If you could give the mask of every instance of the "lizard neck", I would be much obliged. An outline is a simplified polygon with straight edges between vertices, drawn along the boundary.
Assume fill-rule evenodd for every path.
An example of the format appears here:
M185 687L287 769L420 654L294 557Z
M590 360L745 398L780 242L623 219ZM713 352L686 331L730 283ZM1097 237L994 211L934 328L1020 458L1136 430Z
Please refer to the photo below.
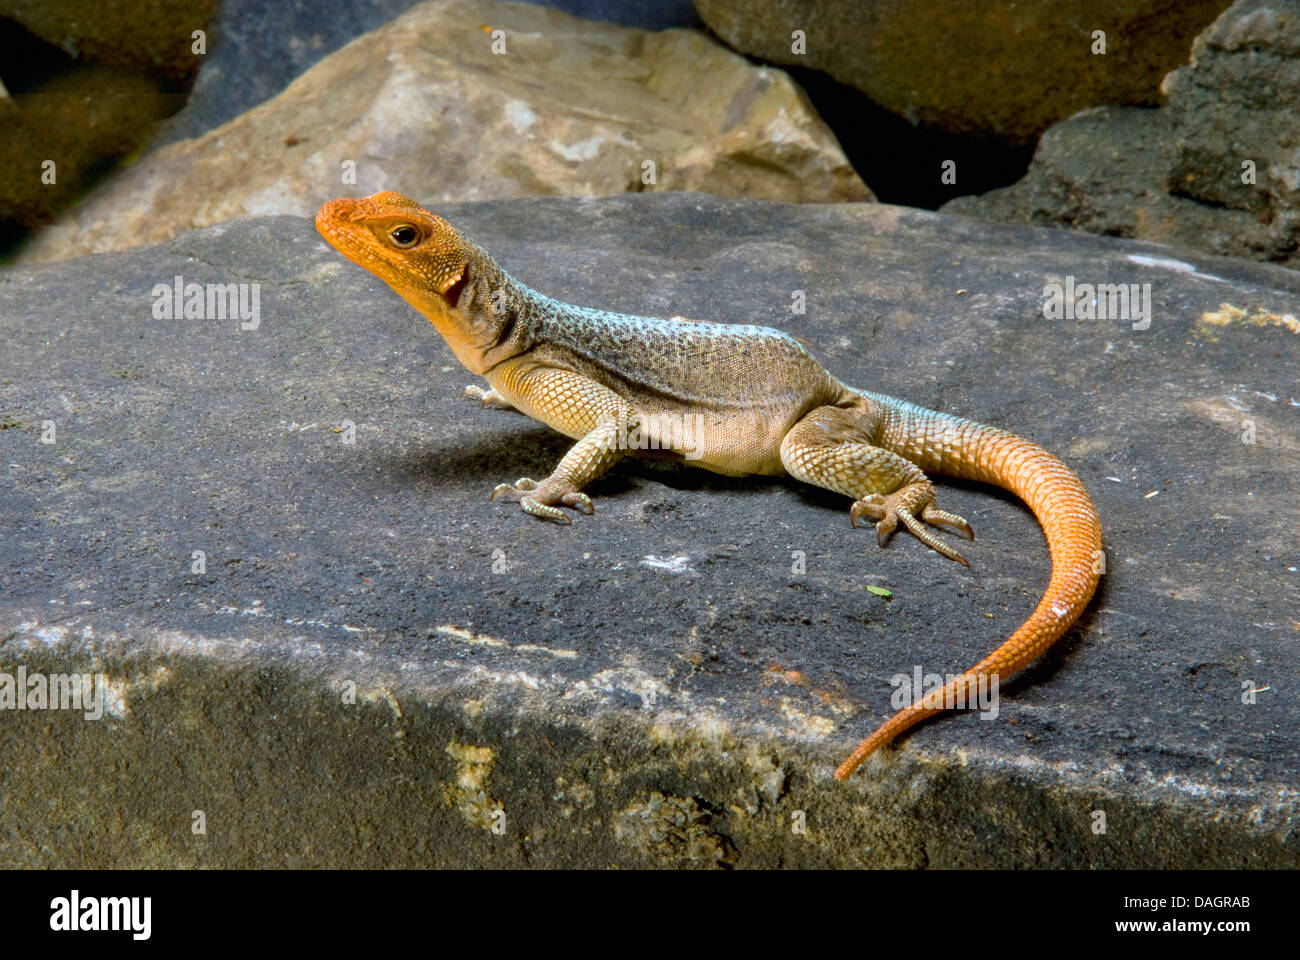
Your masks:
M478 250L468 261L467 278L453 306L444 296L418 285L399 288L398 292L430 321L466 368L477 375L484 375L501 363L530 350L535 342L541 318L536 306L538 294L513 279L489 256Z
M489 254L447 223L401 194L387 190L361 199L339 198L323 204L314 221L323 238L351 260L375 274L432 323L467 369L483 375L498 365L532 349L543 312L536 308L539 296L510 277Z

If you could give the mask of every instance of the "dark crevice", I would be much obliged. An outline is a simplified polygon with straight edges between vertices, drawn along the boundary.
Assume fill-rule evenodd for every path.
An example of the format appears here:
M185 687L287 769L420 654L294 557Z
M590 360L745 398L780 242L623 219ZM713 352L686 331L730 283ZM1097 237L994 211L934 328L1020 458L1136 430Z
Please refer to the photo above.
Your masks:
M817 112L839 140L849 161L881 202L933 210L958 196L982 193L1017 182L1025 175L1036 145L1014 147L1000 142L950 134L931 128L915 127L905 119L876 105L863 94L820 71L797 67L783 67L804 89ZM941 179L944 161L955 161L955 183L945 184Z
M39 38L14 21L0 17L0 76L11 97L37 90L56 77L74 63L74 59L58 47Z
M61 186L71 185L50 208L17 198L6 191L15 173L9 165L16 162L14 150L0 152L0 267L16 255L36 224L47 222L87 193L147 139L159 119L180 109L187 100L194 76L180 78L158 71L104 66L91 59L75 57L40 38L15 21L0 16L0 79L13 102L0 104L0 143L29 142L61 154L68 163L59 173ZM64 117L68 125L85 124L102 155L96 157L89 148L82 157L70 158L57 146L64 141L49 132L51 103L75 103L78 87L68 79L79 73L83 91L81 99L88 105L108 108L83 110L70 107L71 119ZM105 88L95 79L106 76L121 86ZM131 95L141 97L140 103L125 109ZM99 105L92 104L95 97L109 98ZM115 137L104 132L118 130Z

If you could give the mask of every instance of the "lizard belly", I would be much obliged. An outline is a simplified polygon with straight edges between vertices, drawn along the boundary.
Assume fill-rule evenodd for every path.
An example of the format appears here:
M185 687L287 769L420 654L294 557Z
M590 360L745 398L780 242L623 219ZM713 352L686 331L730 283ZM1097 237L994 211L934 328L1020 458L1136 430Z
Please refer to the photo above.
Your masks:
M619 427L614 442L630 456L651 459L670 459L721 474L739 476L752 474L779 475L786 473L780 459L780 442L798 417L800 412L758 408L744 409L692 409L683 406L641 402L634 398L623 398L623 407L631 416L620 418L614 406L612 391L605 395L606 403L593 403L591 396L578 400L569 393L521 389L520 377L488 375L488 381L515 409L573 439L579 439L604 420L612 420Z
M714 395L692 398L692 402L678 402L637 384L544 365L529 357L503 363L485 376L488 381L515 409L573 439L580 439L601 423L615 423L616 433L611 442L631 457L670 459L725 475L785 475L779 449L787 431L813 406L823 399L792 393L778 397L746 397L740 403Z
M741 476L753 474L780 475L785 473L780 456L780 444L785 434L798 418L798 414L766 409L733 410L676 408L672 409L638 411L638 422L649 426L644 432L659 451L628 449L633 456L664 456L665 452L688 465L731 476Z

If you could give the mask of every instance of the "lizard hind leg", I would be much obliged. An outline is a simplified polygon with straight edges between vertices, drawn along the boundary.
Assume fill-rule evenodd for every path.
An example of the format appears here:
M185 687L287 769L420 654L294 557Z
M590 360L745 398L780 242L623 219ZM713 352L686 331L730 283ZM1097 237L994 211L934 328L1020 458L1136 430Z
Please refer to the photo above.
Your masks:
M812 410L788 432L781 445L782 466L795 478L854 498L849 517L855 527L863 516L876 521L878 542L883 546L901 522L919 541L944 556L968 566L966 560L922 524L954 527L973 539L973 530L961 516L936 508L933 486L920 468L905 457L868 442L873 422L867 410L829 406Z

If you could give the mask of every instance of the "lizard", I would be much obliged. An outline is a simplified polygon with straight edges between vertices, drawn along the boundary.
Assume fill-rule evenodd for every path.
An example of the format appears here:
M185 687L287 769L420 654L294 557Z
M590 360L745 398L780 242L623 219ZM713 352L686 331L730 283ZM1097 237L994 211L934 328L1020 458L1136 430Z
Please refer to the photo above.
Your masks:
M571 522L562 507L590 515L594 507L584 489L626 456L670 457L726 476L784 475L852 498L849 521L873 520L881 547L901 525L926 546L969 567L964 557L936 533L941 526L975 539L967 520L937 507L931 472L999 485L1028 504L1045 532L1051 559L1051 576L1040 602L1025 622L978 664L886 719L833 773L845 781L868 756L919 722L953 705L976 682L1006 679L1035 660L1074 625L1099 583L1100 517L1078 477L1058 457L1013 433L845 384L825 370L800 342L783 331L757 326L635 316L564 304L527 287L449 223L398 192L386 191L362 198L340 198L324 203L314 221L320 234L344 256L378 276L431 323L464 367L487 382L464 391L482 405L517 410L576 441L546 478L497 484L490 499L516 502L529 515L560 523ZM691 438L673 425L689 420L703 427Z

